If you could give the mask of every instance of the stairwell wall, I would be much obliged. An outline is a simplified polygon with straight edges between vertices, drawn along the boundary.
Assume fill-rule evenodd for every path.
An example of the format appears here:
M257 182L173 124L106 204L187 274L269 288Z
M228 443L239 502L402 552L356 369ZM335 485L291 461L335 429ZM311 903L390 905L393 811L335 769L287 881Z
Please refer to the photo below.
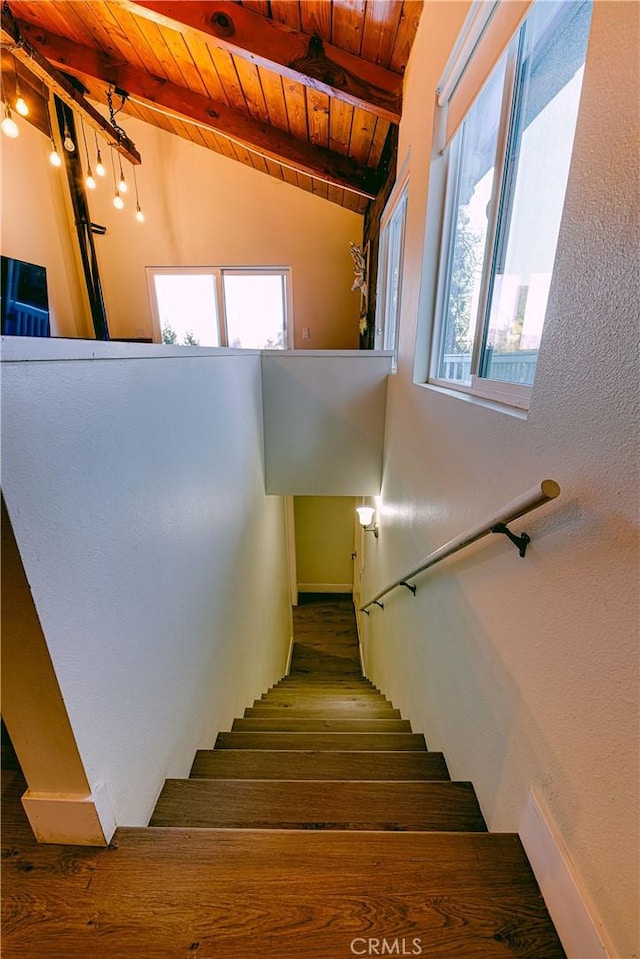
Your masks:
M530 788L541 796L571 857L586 897L603 924L612 957L638 956L638 705L639 685L637 524L638 358L637 223L638 5L596 1L573 159L546 325L531 408L525 419L413 383L414 351L423 347L417 332L422 261L436 252L424 233L435 88L469 7L460 3L426 3L407 72L398 166L411 156L398 375L389 381L380 539L366 541L365 599L451 538L478 523L547 475L564 489L560 500L514 525L529 532L533 540L524 561L503 537L486 539L419 578L417 598L399 589L365 619L367 674L425 735L431 749L444 749L453 778L473 780L490 829L517 832Z
M264 494L260 355L247 351L225 354L199 349L51 341L31 343L5 342L3 369L3 493L55 673L90 787L105 782L117 825L146 825L164 779L187 776L196 748L211 748L216 734L285 672L291 625L283 498ZM39 360L11 361L30 349L38 354Z

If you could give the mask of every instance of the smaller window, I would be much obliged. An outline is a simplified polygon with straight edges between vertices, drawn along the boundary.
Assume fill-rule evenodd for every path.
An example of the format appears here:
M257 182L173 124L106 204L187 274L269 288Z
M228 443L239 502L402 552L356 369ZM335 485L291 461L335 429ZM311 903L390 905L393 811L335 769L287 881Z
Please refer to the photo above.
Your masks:
M291 290L289 268L199 268L147 268L147 274L156 341L169 344L258 349L287 349L290 345L289 321Z
M225 313L228 343L229 347L255 349L286 349L286 275L282 272L248 273L244 271L223 270L222 275Z
M383 216L381 223L379 246L377 297L376 298L376 325L375 348L380 349L397 351L401 299L408 183L404 184L400 193Z
M151 277L151 303L155 306L156 340L167 344L212 346L217 347L221 345L218 316L218 308L215 276L209 271L200 271L193 268L177 271L153 271Z

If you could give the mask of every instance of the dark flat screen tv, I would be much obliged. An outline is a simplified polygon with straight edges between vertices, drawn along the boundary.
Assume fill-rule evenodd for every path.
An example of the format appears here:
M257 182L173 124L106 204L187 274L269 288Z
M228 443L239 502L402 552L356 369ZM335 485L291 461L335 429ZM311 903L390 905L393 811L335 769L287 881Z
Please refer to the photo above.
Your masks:
M0 305L1 331L2 335L49 337L50 333L50 324L46 269L47 268L1 255L0 260Z

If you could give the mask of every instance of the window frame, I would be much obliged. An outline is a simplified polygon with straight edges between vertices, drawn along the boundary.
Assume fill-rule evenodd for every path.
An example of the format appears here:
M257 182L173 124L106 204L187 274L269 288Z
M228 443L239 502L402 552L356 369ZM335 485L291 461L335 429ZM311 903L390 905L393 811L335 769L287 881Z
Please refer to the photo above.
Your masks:
M224 275L248 275L252 276L273 275L282 276L284 283L283 305L285 334L285 345L282 350L290 350L294 348L292 277L292 268L288 266L193 266L167 267L145 267L152 322L153 342L162 344L162 336L154 278L158 275L201 275L212 276L214 280L216 316L212 319L218 330L219 345L207 348L214 349L228 348L228 333L224 289Z
M376 294L376 308L374 349L379 350L392 351L394 355L394 370L396 365L398 349L404 267L404 259L406 247L406 228L409 182L408 163L405 167L397 181L381 216L379 237ZM397 216L401 217L397 262L398 266L398 292L393 329L393 337L388 336L390 332L387 300L390 262L390 248L391 228Z
M513 183L507 182L510 141L517 128L520 93L518 77L529 50L529 38L525 25L536 3L532 1L512 35L503 46L457 128L446 144L447 102L442 99L439 86L434 125L434 154L432 158L424 263L435 244L437 251L430 278L423 275L419 331L428 327L423 358L416 356L414 381L472 398L526 411L530 405L533 386L492 379L480 375L489 327L489 309L495 277L498 248L497 240L503 210L512 197ZM438 376L442 338L445 334L446 315L456 221L456 204L464 147L463 138L457 135L503 56L506 60L496 151L495 171L491 194L477 311L474 318L469 383ZM466 64L476 54L474 45ZM507 238L513 227L510 220ZM426 306L426 299L431 299L431 307ZM482 38L480 30L476 43Z

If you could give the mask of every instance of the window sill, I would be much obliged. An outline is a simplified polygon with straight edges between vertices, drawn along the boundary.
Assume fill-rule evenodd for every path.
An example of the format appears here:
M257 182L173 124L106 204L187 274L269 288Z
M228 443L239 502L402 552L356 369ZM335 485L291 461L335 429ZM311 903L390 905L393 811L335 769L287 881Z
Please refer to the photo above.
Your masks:
M467 392L445 387L431 383L426 383L414 381L414 385L426 390L456 399L470 404L479 407L510 416L517 419L527 421L529 410L516 407Z

